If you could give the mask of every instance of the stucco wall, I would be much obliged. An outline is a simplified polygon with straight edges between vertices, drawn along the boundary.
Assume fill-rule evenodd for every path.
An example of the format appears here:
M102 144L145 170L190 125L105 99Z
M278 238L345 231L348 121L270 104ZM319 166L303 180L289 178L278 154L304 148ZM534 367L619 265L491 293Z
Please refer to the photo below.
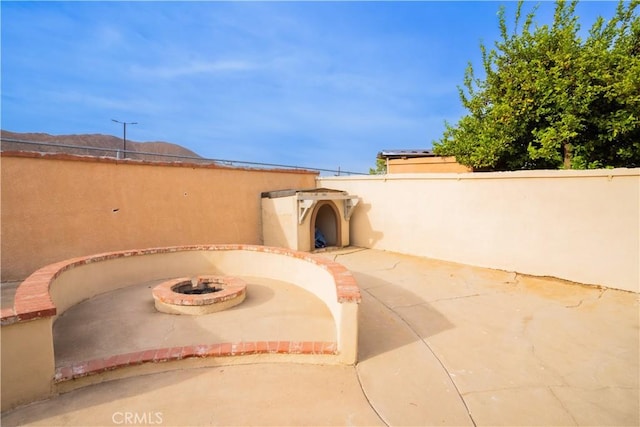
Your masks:
M321 178L317 185L346 191L361 198L361 205L355 209L351 222L351 243L356 245L535 275L552 276L582 283L640 292L640 168L588 171L527 171L502 173L424 174Z
M402 173L429 173L436 172L440 173L453 172L457 173L462 172L471 172L471 168L458 163L455 158L451 156L450 157L434 156L436 157L424 157L400 159L389 159L387 165L389 174Z
M40 399L48 398L53 390L53 375L55 371L52 326L52 317L47 317L19 323L8 326L2 325L0 337L0 347L1 351L0 364L0 384L2 388L2 397L0 405L2 411Z
M503 173L419 174L321 178L316 185L346 191L361 197L361 205L355 209L351 222L351 244L530 274L552 276L580 282L640 292L640 168L590 171L536 171ZM139 162L91 159L52 154L45 158L3 153L1 160L1 262L2 280L22 279L41 266L72 257L124 249L179 245L229 243L261 244L261 192L281 189L314 187L316 174L309 172L248 170L192 165L147 164Z
M270 198L266 197L262 199L263 243L266 245L293 249L299 250L298 237L298 209L296 196L291 197L280 197Z
M306 171L274 171L185 164L163 164L57 155L42 156L2 152L1 165L1 252L2 280L22 279L40 267L64 259L103 252L146 247L226 243L261 244L261 219L260 208L261 192L283 189L314 187L317 173Z

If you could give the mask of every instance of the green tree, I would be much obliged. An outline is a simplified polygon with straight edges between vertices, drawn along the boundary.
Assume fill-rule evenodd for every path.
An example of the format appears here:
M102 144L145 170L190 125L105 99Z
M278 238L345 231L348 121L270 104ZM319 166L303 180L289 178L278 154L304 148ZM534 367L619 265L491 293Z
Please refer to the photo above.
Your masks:
M500 39L491 50L480 44L485 79L476 78L471 62L465 71L464 88L458 87L461 103L470 112L455 125L446 124L443 137L434 143L435 154L456 156L457 161L478 170L500 170L566 168L640 167L640 19L635 13L639 0L618 4L614 17L606 21L601 17L595 22L584 41L577 35L580 28L575 12L577 0L568 4L561 0L556 3L553 25L534 26L536 8L527 14L520 29L523 1L519 2L516 11L514 31L510 34L507 29L504 6L499 11Z
M385 159L381 158L377 158L376 161L376 167L375 169L371 168L369 168L369 174L372 175L383 175L387 173L387 168Z

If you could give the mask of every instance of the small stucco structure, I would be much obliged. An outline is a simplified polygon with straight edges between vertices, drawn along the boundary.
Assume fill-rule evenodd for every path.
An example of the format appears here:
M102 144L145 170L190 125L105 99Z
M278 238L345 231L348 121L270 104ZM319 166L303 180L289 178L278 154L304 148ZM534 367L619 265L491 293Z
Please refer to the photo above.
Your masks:
M350 245L349 228L349 223L352 212L358 202L357 196L350 195L345 191L324 188L273 191L262 193L262 217L263 245L281 247L302 251L311 251L315 249L315 230L318 229L324 237L328 247L342 247Z

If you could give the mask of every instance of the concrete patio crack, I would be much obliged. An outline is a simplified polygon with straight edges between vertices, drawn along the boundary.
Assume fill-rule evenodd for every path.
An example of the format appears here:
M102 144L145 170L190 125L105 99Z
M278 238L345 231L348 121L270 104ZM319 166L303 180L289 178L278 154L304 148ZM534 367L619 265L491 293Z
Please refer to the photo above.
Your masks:
M552 395L559 403L562 408L570 417L574 423L574 425L579 425L578 421L575 418L569 409L565 406L563 401L559 398L553 390L552 387L548 386L548 389Z
M390 267L382 268L371 270L369 270L373 272L376 271L390 271L395 269L402 261L397 261Z
M426 303L440 302L444 301L448 301L462 299L481 296L485 295L489 295L491 293L475 293L475 294L456 296L454 297L442 298L426 301Z
M588 297L586 298L581 299L578 303L570 305L565 305L566 308L579 308L586 300L591 299ZM602 288L599 293L597 297L593 300L596 301L600 300L607 289L606 288Z
M348 252L338 253L333 255L333 261L336 262L338 257L343 256L345 256L360 252L368 250L367 248L358 248L356 249L351 250Z

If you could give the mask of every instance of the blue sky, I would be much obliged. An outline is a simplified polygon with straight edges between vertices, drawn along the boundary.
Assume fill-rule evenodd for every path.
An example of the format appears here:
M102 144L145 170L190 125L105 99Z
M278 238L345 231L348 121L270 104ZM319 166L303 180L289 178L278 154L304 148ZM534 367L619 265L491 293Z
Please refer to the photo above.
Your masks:
M443 133L445 120L454 123L465 114L456 87L462 84L465 67L469 61L480 69L480 41L491 46L498 36L497 10L504 3L511 18L516 2L339 2L29 2L1 2L2 84L1 126L4 130L55 134L98 133L122 136L122 127L110 119L140 123L127 128L127 138L136 141L166 141L180 144L205 157L365 172L375 164L376 154L383 149L429 148ZM616 2L581 2L576 11L585 32L597 16L612 17ZM541 2L537 24L552 23L554 3ZM538 3L528 2L525 11Z

